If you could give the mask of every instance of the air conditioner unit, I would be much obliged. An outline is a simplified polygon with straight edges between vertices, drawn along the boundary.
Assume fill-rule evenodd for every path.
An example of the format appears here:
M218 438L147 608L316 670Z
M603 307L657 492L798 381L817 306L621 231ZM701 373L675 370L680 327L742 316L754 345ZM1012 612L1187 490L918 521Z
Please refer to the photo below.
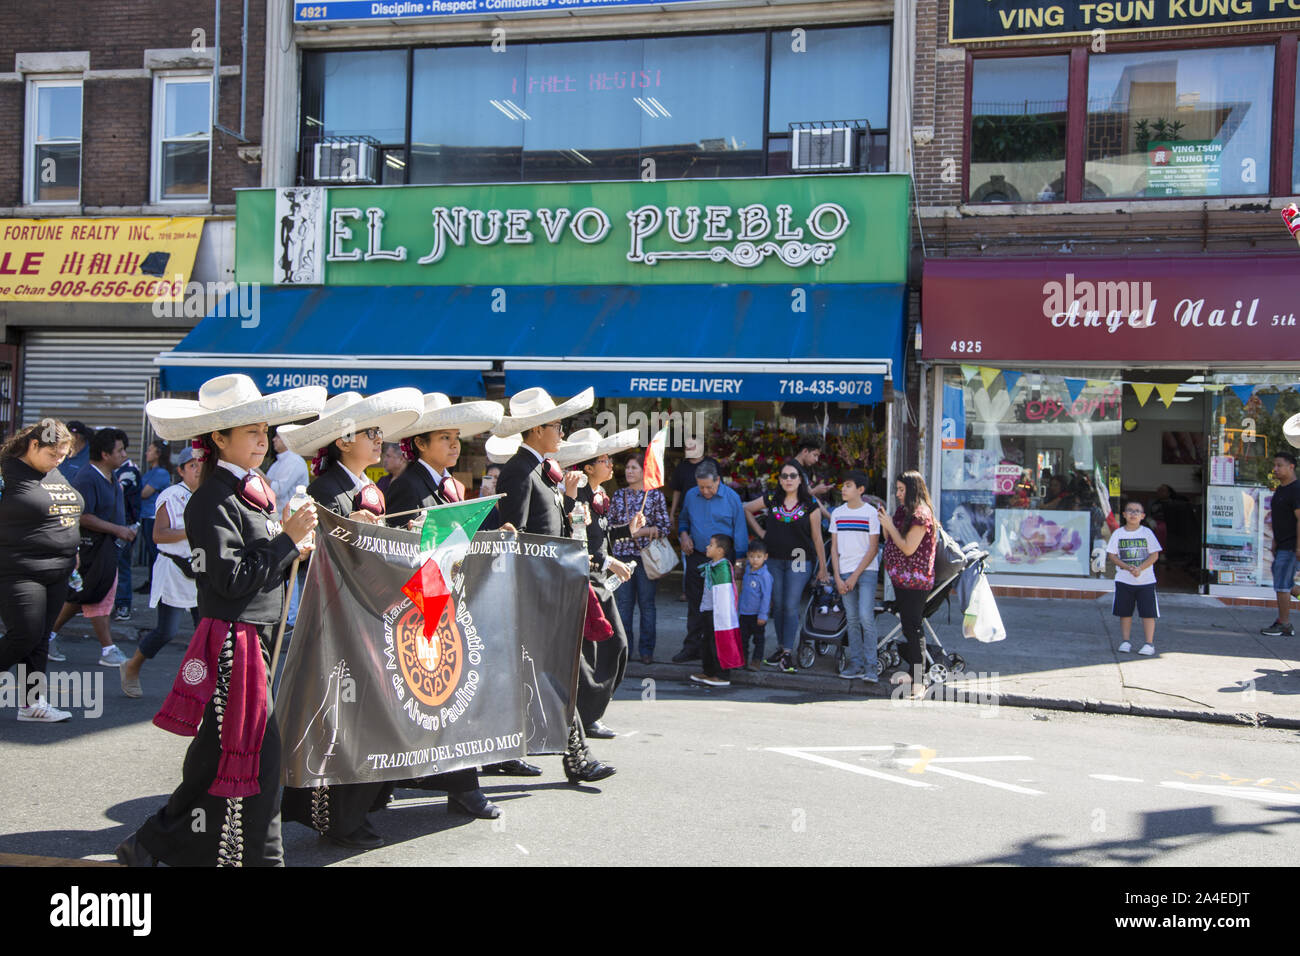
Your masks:
M371 143L351 141L325 142L315 144L313 179L317 183L372 184L377 183L377 151Z
M847 127L818 129L794 129L792 133L791 154L791 169L796 170L854 169L854 129Z

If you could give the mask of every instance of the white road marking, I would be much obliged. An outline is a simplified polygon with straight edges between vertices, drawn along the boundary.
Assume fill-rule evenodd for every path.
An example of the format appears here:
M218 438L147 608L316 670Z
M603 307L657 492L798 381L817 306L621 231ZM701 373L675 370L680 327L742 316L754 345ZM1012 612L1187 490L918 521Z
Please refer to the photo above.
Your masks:
M1162 781L1160 785L1169 788L1219 796L1229 796L1262 802L1300 806L1300 795L1279 793L1263 789L1225 786L1193 784L1179 781Z
M1106 774L1090 774L1089 776L1093 779L1112 782L1144 782L1142 778L1136 778Z
M805 749L791 748L765 748L770 751L807 760L862 775L918 788L930 788L934 785L922 781L908 779L822 756L816 753L809 752ZM893 747L875 747L871 748L828 748L837 750L852 749L894 750Z
M936 765L940 759L930 760L924 772L938 774L979 783L993 787L1027 795L1043 795L1042 791L1035 790L958 771Z
M639 731L633 730L634 731L629 731L618 735L618 736L629 737L636 735Z
M521 845L517 843L516 847L521 853L525 855L529 855L529 851Z

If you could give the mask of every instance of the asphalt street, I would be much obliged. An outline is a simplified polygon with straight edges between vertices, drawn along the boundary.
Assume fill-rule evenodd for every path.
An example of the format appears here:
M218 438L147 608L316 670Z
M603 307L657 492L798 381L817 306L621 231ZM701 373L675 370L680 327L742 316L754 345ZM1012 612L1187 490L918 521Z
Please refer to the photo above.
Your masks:
M540 757L544 778L484 778L485 788L505 812L498 822L449 816L442 796L405 791L375 821L389 845L370 852L343 851L296 824L286 825L285 844L288 865L737 865L946 864L1155 866L1290 865L1300 844L1300 733L1289 731L979 705L853 698L758 687L717 690L646 678L626 681L605 720L623 736L592 744L598 756L618 766L619 774L592 787L574 788L564 782L558 757ZM160 655L142 701L118 697L115 672L102 668L107 696L102 715L58 725L17 724L10 712L0 712L0 853L109 860L115 845L159 805L176 783L186 742L149 724L182 650L173 644Z

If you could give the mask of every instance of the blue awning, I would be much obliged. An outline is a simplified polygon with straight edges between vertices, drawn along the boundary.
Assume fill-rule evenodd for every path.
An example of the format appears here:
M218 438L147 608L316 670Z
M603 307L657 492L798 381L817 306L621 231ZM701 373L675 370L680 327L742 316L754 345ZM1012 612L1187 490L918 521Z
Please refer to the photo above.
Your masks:
M901 379L906 292L904 285L845 285L350 287L261 289L240 315L238 292L233 292L172 351L158 356L163 391L194 391L205 379L229 370L250 373L265 390L320 383L333 392L349 389L368 392L406 385L461 396L484 395L481 372L504 360L509 390L538 384L561 396L594 384L598 395L671 395L675 397L875 402L885 379Z

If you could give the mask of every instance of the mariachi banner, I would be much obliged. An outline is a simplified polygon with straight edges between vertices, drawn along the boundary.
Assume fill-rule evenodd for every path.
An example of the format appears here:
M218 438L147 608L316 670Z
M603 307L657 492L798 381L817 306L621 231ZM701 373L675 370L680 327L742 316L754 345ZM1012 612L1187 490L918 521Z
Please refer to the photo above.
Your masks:
M409 588L432 555L414 532L347 521L321 508L317 539L275 708L283 739L285 785L297 787L400 780L524 756L530 722L543 721L540 703L531 714L525 704L531 692L554 706L544 719L566 725L574 705L577 655L585 610L586 554L580 542L498 532L481 533L441 563L445 602L414 604ZM427 638L420 606L436 606L439 620ZM530 653L526 657L520 638L526 629ZM545 668L567 661L557 674Z
M923 334L922 357L927 360L961 362L1131 362L1172 364L1271 360L1300 362L1300 318L1296 292L1297 260L1294 253L1282 256L1220 256L1151 258L927 259L922 286Z
M237 198L237 274L240 281L279 285L495 287L750 283L902 283L908 275L910 177L898 173L741 179L379 187L298 187L241 191Z
M986 0L950 0L949 42L969 42L1087 34L1100 30L1110 33L1126 33L1142 31L1164 31L1263 23L1282 24L1300 19L1300 4L1292 0L1108 0L1049 3L1038 0L1002 0L994 4Z
M202 217L133 219L5 219L0 226L0 301L131 302L180 301L190 277L204 222Z

